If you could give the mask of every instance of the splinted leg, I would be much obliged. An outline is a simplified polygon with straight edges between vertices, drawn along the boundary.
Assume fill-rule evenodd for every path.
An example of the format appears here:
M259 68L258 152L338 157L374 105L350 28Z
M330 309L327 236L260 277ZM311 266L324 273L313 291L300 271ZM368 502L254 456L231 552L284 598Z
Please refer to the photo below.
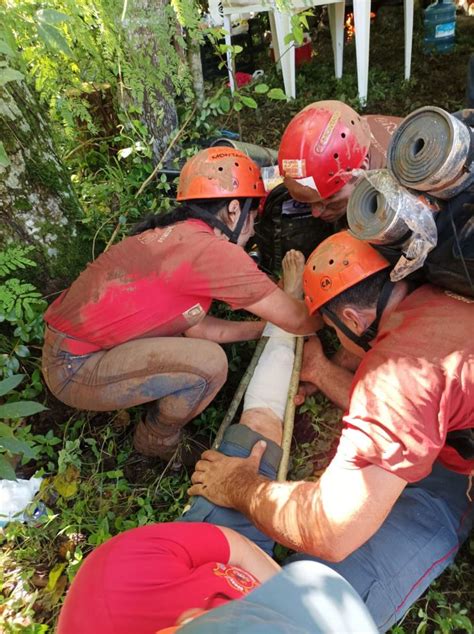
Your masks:
M264 439L267 445L260 464L260 474L275 480L281 456L282 423L285 411L289 386L294 360L295 337L268 323L263 334L269 338L247 389L240 423L229 427L218 450L225 455L244 458L248 457L255 443ZM237 511L216 506L201 496L193 500L191 507L180 520L194 522L203 521L232 528L252 540L268 553L272 552L274 542L256 528L247 518ZM288 253L283 262L285 291L301 295L301 287L296 280L301 274L304 263L303 255L295 251Z

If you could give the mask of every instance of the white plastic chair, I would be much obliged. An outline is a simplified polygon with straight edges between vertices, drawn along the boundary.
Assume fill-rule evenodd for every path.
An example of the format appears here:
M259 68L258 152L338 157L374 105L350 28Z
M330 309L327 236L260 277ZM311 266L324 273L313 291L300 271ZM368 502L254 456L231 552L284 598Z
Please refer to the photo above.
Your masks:
M278 11L274 1L251 4L251 0L222 0L223 4L218 0L208 0L211 14L221 14L225 31L226 45L231 46L232 24L231 16L237 17L268 10L276 60L280 62L287 99L296 98L295 75L295 51L294 44L285 44L285 37L291 32L291 14ZM362 104L367 102L369 61L371 0L353 0L358 88L358 96ZM333 47L336 78L342 78L343 59L345 0L290 0L293 13L317 6L327 5ZM414 0L404 0L405 62L405 79L409 79L411 74ZM231 90L234 91L233 61L231 53L228 49L227 58Z
M353 0L353 7L355 34L357 68L358 90L359 99L362 104L366 104L368 91L369 52L370 36L370 22L371 0ZM414 0L404 0L404 20L405 42L405 72L404 76L407 81L410 77L411 71L413 28Z
M225 39L226 45L231 46L232 28L232 18L268 10L275 58L279 62L282 71L285 93L288 99L296 98L295 50L294 43L285 44L285 38L291 31L291 14L280 12L276 7L275 2L267 2L253 3L248 0L223 0L222 5L218 6L220 0L209 0L210 14L215 17L218 11L222 17L224 28L226 32ZM345 0L291 0L292 13L296 13L315 6L328 5L328 9L335 64L335 78L342 78L343 57ZM234 91L233 61L230 49L227 50L227 62L229 70L229 79L231 90Z

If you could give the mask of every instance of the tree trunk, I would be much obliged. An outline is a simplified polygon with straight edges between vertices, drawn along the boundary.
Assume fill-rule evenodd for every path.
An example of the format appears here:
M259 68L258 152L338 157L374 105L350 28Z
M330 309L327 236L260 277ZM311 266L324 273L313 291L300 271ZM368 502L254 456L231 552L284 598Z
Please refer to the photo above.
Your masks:
M194 91L197 103L200 109L202 107L205 97L204 80L200 49L200 45L188 34L186 39L187 45L187 57L192 77Z
M174 98L177 89L173 86L172 74L177 72L177 62L179 56L173 45L173 39L176 27L176 19L169 11L169 0L131 0L128 6L128 13L123 23L125 33L131 52L135 58L135 69L140 68L144 87L141 108L141 120L145 124L152 139L153 160L156 165L166 149L178 124L178 118Z
M88 254L82 252L80 241L75 225L82 212L79 202L73 190L69 175L55 152L48 124L34 95L24 81L10 81L0 88L0 140L3 144L7 157L0 165L0 248L11 242L35 245L35 252L31 254L39 263L38 271L43 290L51 290L56 284L68 280L87 259Z

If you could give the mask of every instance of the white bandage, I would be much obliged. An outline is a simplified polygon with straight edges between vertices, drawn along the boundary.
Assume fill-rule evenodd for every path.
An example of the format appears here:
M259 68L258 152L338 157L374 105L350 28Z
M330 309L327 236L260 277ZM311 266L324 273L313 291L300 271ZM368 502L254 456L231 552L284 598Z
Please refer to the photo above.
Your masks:
M244 400L243 411L254 408L269 408L283 421L287 401L289 385L294 362L295 336L268 322L262 335L270 337L261 356L248 386Z

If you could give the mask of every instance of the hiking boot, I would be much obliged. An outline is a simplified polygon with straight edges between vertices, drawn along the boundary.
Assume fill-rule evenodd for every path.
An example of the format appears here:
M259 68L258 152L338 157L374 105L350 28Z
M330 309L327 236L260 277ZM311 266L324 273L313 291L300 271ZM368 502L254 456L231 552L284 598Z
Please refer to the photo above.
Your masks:
M136 451L148 457L157 457L165 461L172 459L178 449L181 433L180 429L170 435L164 435L158 430L156 425L150 423L145 420L139 422L135 430L133 440L133 444Z
M194 467L196 463L200 458L203 452L210 448L210 440L201 436L192 436L185 431L182 436L172 462L172 470L179 470L182 466L190 468Z

